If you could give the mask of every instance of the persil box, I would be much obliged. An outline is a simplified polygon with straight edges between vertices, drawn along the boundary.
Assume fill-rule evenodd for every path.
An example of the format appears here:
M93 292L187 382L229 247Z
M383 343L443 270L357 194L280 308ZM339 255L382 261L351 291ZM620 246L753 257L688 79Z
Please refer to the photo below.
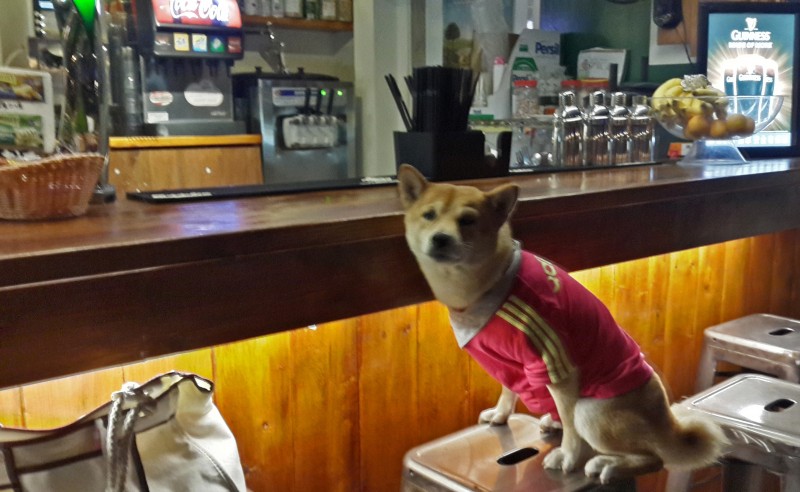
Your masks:
M512 81L521 80L540 79L544 75L549 76L552 71L560 68L561 36L559 32L533 29L525 29L519 36L511 54Z

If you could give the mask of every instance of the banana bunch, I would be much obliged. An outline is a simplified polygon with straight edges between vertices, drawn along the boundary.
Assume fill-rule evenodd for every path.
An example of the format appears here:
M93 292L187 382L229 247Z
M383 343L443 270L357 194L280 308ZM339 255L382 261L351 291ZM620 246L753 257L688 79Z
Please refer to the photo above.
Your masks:
M652 104L653 109L666 121L674 120L686 124L693 116L701 115L710 118L714 115L719 119L725 119L727 113L728 99L723 92L709 85L707 79L703 76L686 75L682 78L671 78L658 87L653 95Z

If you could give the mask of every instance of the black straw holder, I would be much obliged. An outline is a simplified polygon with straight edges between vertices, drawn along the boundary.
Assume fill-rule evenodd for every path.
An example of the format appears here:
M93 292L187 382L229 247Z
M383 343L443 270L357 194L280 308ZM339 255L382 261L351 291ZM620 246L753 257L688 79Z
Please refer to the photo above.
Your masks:
M508 174L508 162L503 167L497 159L485 155L485 137L481 131L464 131L462 132L394 132L394 143L397 167L405 163L413 166L429 179L436 181L444 181L504 176Z

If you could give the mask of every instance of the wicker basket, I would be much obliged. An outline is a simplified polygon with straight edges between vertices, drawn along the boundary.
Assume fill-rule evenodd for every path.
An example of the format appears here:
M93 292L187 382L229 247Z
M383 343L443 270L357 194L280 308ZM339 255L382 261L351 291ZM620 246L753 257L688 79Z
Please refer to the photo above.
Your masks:
M98 154L64 154L29 162L17 161L0 161L0 219L25 220L79 216L85 213L102 169L104 157Z

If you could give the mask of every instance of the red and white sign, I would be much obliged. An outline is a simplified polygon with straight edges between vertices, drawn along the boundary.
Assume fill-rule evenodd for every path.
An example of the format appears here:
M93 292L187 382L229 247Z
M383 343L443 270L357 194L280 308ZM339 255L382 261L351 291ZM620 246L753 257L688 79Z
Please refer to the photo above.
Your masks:
M170 25L213 26L235 28L241 28L242 24L240 12L236 0L151 0L156 21L159 26Z

